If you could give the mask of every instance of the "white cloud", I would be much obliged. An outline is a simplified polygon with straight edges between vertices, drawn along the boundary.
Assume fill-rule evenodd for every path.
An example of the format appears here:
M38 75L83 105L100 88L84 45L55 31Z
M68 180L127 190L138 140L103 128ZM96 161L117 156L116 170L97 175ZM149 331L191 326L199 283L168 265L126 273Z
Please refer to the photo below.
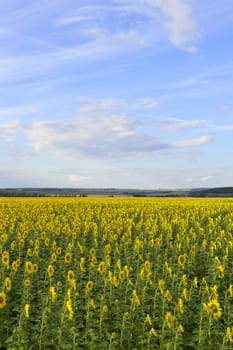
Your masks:
M174 118L169 118L160 122L160 127L164 129L173 130L187 128L192 127L196 127L206 125L210 125L208 124L212 123L212 120L182 120Z
M210 136L203 136L187 140L181 140L173 142L164 141L166 137L161 135L158 138L156 129L152 131L143 131L147 129L147 123L142 124L131 118L124 113L115 113L100 111L87 112L89 113L80 114L75 118L71 120L55 122L56 121L35 121L23 127L23 132L31 142L34 149L38 152L47 152L55 155L72 159L84 159L88 158L105 159L116 159L127 158L144 155L154 155L163 152L168 152L178 148L186 148L200 146L208 143L212 140Z
M77 183L84 182L93 178L89 176L77 175L70 175L69 174L68 179L71 183Z
M200 178L201 183L202 182L206 182L212 179L214 177L212 176L204 176Z
M158 100L157 102L154 98L146 97L145 98L139 99L137 103L136 104L136 109L137 107L140 108L149 109L153 109L158 107Z
M0 124L0 133L12 133L12 134L17 132L21 130L21 126L19 121L18 120L15 120L11 121L3 123Z
M188 2L185 0L115 0L116 3L123 3L130 4L132 9L136 12L140 11L152 19L156 21L158 20L158 15L155 10L159 10L164 17L165 26L169 33L169 38L172 44L179 48L183 48L192 53L196 52L195 43L199 36L196 16L190 2Z
M201 136L201 137L193 139L186 140L176 141L171 144L174 147L190 147L202 145L207 144L211 142L211 137L209 136Z
M213 126L214 131L215 130L224 131L229 131L233 130L233 125L223 125L219 126L221 125L218 126L217 125Z
M5 141L9 142L13 140L15 136L16 133L21 131L22 129L19 121L18 120L15 120L11 121L3 123L0 124L0 142L3 141L3 142Z
M27 105L23 106L9 107L0 108L0 118L7 118L12 117L17 118L21 116L31 115L32 114L36 114L40 111L38 107L35 105Z
M187 183L190 183L194 181L195 180L191 177L188 177L183 180Z
M185 48L191 52L195 52L195 46L191 43L197 39L197 26L193 11L191 5L187 1L181 0L147 0L151 5L159 8L164 15L166 19L166 26L169 30L171 42L176 46L181 48Z
M80 101L85 103L79 107L78 111L84 113L96 111L116 109L121 109L119 110L126 109L149 109L154 109L158 107L158 101L153 98L149 97L145 97L137 100L136 103L134 103L130 104L126 99L109 98L97 99L85 97L80 97Z
M24 128L24 132L31 141L35 150L39 152L46 151L61 156L77 159L88 157L89 158L95 158L130 157L131 155L151 153L166 149L170 146L162 142L154 136L142 133L134 122L127 117L124 113L112 114L96 113L89 113L66 122L36 121Z
M76 23L78 23L91 20L94 18L91 16L79 16L81 15L74 16L76 15L72 16L72 15L69 17L65 17L58 20L57 23L58 26L70 25Z
M185 149L205 145L211 141L211 137L207 135L189 139L177 140L177 135L174 133L163 133L161 129L168 129L175 130L179 128L198 127L209 123L209 120L195 120L187 121L179 119L169 118L162 121L151 121L151 118L142 120L138 117L129 116L136 110L141 113L141 109L148 110L156 108L158 103L154 98L146 97L139 99L134 103L129 103L126 99L112 98L97 99L90 97L79 97L80 105L76 116L71 119L63 120L36 120L20 122L17 119L10 122L0 124L0 128L1 134L12 138L17 134L23 134L29 142L27 145L32 145L34 151L39 153L50 154L69 159L124 159L139 156L151 156L164 152L168 153L178 149ZM37 108L33 106L23 106L20 111L37 112ZM16 109L6 109L4 113L13 113Z
M95 99L86 97L85 99L85 97L80 99L87 103L79 107L78 111L81 112L91 112L100 110L104 110L115 109L124 108L128 107L128 104L126 100L122 99L111 98L99 99Z

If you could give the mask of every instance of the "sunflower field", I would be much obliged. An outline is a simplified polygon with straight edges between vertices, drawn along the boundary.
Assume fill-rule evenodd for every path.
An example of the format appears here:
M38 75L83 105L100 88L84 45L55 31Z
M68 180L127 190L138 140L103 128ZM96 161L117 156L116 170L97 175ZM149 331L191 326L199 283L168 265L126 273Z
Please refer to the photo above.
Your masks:
M155 349L200 350L233 349L233 199L214 198L210 199L166 198L0 198L0 349L23 350L75 349L112 350Z

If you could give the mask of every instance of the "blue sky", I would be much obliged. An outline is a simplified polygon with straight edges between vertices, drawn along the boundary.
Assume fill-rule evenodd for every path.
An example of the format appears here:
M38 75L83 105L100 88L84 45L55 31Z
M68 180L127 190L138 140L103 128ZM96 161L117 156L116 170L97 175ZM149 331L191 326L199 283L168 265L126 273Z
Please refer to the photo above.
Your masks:
M0 0L0 187L111 187L152 189L165 188L232 186L233 172L232 156L233 142L233 0L212 1L208 0L77 0Z

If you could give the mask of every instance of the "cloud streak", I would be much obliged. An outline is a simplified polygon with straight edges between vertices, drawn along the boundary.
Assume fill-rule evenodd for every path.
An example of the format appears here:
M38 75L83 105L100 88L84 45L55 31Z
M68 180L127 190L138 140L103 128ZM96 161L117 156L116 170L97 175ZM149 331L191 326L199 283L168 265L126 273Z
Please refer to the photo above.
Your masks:
M193 147L207 144L211 142L212 140L212 139L209 135L205 135L197 138L185 140L182 140L176 141L170 144L174 147L180 148Z
M137 49L142 45L150 47L155 45L164 40L163 27L167 27L171 43L178 48L182 48L192 51L192 43L195 39L197 30L195 19L191 6L182 0L147 0L143 3L139 0L133 2L125 0L122 5L122 1L110 1L110 6L98 5L89 5L82 7L71 6L64 16L65 1L61 1L61 10L45 3L36 2L35 8L31 6L21 7L19 2L10 15L4 6L0 7L3 14L0 18L2 25L0 36L10 36L11 40L5 40L5 51L0 60L1 69L0 76L0 82L15 81L39 76L54 72L56 67L67 66L68 62L85 63L87 59L91 61L106 59L110 57ZM59 45L56 38L61 35L60 26L64 30L63 35L70 38L66 45ZM41 34L35 33L35 29L39 23L38 17L48 31L41 30ZM116 16L119 26L113 27L112 22ZM25 34L24 25L28 27L28 31L33 34ZM23 46L25 53L20 52ZM15 44L10 46L9 41Z

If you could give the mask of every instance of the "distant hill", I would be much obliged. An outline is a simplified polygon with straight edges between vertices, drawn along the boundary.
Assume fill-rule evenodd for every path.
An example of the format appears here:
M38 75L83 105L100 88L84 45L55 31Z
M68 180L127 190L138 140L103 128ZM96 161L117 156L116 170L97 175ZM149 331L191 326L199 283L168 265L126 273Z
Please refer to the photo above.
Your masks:
M202 188L180 189L171 189L151 190L129 189L119 189L111 188L101 189L95 188L91 189L83 188L33 188L12 188L0 189L0 196L5 197L43 197L50 196L75 197L98 196L119 196L142 197L233 197L233 187Z

